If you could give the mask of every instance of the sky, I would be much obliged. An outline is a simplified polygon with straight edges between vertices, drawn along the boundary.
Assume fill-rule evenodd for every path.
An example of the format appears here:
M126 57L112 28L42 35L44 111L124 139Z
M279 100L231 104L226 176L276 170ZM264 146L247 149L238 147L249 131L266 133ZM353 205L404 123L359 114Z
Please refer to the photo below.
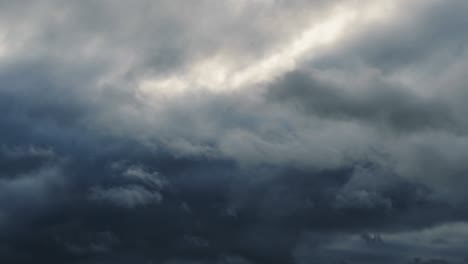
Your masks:
M468 1L456 0L91 0L76 1L50 0L0 0L0 264L343 264L468 263L468 162L468 74Z

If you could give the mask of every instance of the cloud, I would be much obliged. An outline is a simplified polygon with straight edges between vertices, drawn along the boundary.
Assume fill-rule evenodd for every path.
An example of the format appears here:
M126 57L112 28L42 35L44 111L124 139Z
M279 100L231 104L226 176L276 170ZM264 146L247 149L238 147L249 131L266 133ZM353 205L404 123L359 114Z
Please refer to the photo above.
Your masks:
M423 263L432 260L462 261L465 241L467 148L466 93L467 48L465 31L467 4L455 0L439 1L302 1L233 1L111 1L65 3L57 0L19 1L0 1L0 240L0 262L5 263L188 263L366 263L406 263L418 259Z
M450 106L436 98L429 98L418 95L407 88L387 80L383 77L370 73L370 77L357 75L352 84L346 80L332 79L325 74L309 72L294 72L285 76L282 80L275 84L271 92L272 97L291 104L302 110L314 115L329 119L344 120L352 120L356 122L364 122L374 126L382 127L399 132L411 132L421 130L447 130L451 132L458 130L455 118L451 112ZM364 73L357 73L363 75L367 74L363 68ZM360 77L364 80L359 81Z
M160 203L162 199L161 193L148 191L148 190L139 186L129 186L127 187L116 187L107 189L103 189L97 188L91 190L90 198L91 200L114 203L119 206L130 208L137 207L135 206L156 203Z
M353 263L429 263L462 263L466 258L465 253L461 248L464 242L457 240L461 237L466 238L464 224L458 223L451 223L436 227L417 231L389 234L374 235L364 234L360 236L354 235L345 235L321 246L319 256L323 259L323 263L334 263L338 262ZM300 252L307 247L301 246L296 249L297 259L298 263L306 263L307 259L306 252ZM302 243L306 244L313 240L313 234L309 234ZM370 243L366 242L369 238L373 239L375 237L380 237L379 243ZM455 229L458 234L451 233Z

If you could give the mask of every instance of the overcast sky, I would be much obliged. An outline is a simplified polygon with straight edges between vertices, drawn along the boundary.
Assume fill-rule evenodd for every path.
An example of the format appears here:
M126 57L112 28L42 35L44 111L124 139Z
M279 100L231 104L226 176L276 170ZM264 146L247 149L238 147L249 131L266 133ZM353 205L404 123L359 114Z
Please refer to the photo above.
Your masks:
M436 259L459 264L468 262L468 117L468 1L456 0L75 0L0 0L0 263L11 264L350 264L434 263Z

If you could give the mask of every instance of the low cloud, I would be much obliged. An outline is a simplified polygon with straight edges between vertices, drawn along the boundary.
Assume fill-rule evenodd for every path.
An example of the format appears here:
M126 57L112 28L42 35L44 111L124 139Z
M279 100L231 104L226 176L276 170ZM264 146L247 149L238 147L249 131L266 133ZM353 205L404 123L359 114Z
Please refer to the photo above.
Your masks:
M43 263L116 264L139 263L287 264L294 263L402 263L461 262L465 257L467 210L466 196L468 146L466 112L468 55L466 31L468 5L459 1L310 1L165 1L110 1L66 3L55 0L41 0L33 3L0 1L0 263Z

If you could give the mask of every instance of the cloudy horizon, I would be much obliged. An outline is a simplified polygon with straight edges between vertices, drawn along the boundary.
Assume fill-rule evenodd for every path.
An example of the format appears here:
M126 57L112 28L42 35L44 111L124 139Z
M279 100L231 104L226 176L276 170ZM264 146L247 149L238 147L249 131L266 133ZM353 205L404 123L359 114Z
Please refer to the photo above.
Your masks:
M196 264L417 263L467 263L468 234L468 121L465 115L468 111L468 2L453 0L206 0L64 1L60 0L0 1L0 264L58 263L97 264Z

